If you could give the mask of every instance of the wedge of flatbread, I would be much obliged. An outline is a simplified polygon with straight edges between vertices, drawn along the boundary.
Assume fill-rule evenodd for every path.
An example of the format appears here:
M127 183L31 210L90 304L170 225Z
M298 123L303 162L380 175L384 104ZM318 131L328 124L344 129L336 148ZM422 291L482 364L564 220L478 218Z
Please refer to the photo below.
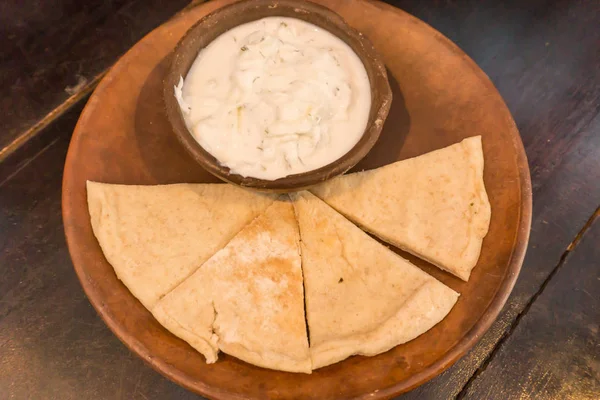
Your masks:
M185 340L205 356L208 363L215 362L219 350L252 364L267 368L286 371L311 373L311 366L304 314L303 287L298 228L289 197L277 201L238 234L189 278L158 302L152 311L158 321L174 334Z
M490 206L484 185L483 176L484 162L480 135L466 139L459 143L418 157L401 161L373 170L345 175L315 187L311 191L354 222L383 240L426 260L466 281L479 258L483 239L488 231L491 214Z
M307 191L292 195L300 230L305 293L306 313L310 337L310 348L313 370L339 361L356 354L371 356L384 352L400 344L411 340L430 329L447 315L458 299L458 294L370 237L322 201Z
M230 239L271 204L276 196L258 194L227 184L181 184L150 186L137 186L117 185L87 182L88 205L93 230L107 260L113 267L118 277L148 310L164 295L189 276L209 258L228 243Z

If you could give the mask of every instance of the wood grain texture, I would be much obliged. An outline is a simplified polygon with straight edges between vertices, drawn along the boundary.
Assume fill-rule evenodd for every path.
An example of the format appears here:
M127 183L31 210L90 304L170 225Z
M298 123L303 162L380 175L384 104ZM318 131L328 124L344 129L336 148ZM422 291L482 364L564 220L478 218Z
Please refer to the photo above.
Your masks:
M36 0L9 0L0 4L0 107L4 112L0 137L0 153L19 137L33 127L56 108L82 90L100 74L106 70L125 51L147 33L188 4L190 0L106 0L74 1L64 0L48 2Z
M543 290L511 335L502 346L493 359L465 394L464 399L488 399L493 398L516 399L527 399L542 398L548 400L577 399L600 399L600 298L598 294L600 286L600 219L595 218L590 227L583 235L580 242L571 250L551 281Z
M0 186L12 176L33 161L41 151L57 139L60 134L69 134L76 122L89 96L84 96L81 101L71 107L71 110L61 117L54 120L51 122L52 127L48 129L43 129L34 135L21 145L18 150L10 153L0 162ZM62 126L66 130L63 132L57 132L56 128L53 124L59 121L58 125Z
M597 27L600 20L600 3L590 0L575 2L564 0L532 0L525 2L517 0L502 1L482 0L421 2L402 0L391 0L390 3L420 18L434 27L453 41L464 51L486 72L504 98L519 128L530 164L534 191L544 184L577 139L577 133L585 129L592 121L600 110L600 36L600 31Z

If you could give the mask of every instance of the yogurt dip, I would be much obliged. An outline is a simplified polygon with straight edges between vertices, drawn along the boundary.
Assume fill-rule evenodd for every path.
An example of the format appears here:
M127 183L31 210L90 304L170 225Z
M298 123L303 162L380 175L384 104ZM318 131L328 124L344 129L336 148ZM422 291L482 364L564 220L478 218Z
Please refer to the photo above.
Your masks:
M242 176L271 180L320 168L340 158L359 141L367 125L371 103L370 83L364 66L352 49L340 39L322 28L298 19L279 17L269 17L238 26L222 34L201 51L187 75L175 88L175 94L188 128L199 144L232 172Z

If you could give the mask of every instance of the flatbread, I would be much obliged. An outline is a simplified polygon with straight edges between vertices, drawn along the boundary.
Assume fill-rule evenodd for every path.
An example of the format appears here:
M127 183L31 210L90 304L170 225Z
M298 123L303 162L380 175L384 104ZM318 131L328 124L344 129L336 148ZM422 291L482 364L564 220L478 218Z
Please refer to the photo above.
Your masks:
M146 308L151 309L157 300L189 276L209 258L226 245L229 240L273 202L275 196L258 194L228 184L183 184L148 186L117 185L88 182L87 187L89 209L93 231L107 260L114 268L117 276Z
M457 300L458 294L373 239L314 195L305 191L292 195L301 235L302 263L304 278L306 313L310 337L310 348L313 370L339 361L355 354L371 356L384 352L400 344L411 340L430 329L447 315Z
M311 373L311 367L304 313L303 288L298 228L291 203L286 195L286 200L278 200L237 235L189 278L158 302L152 311L159 322L177 336L185 340L205 356L208 363L214 362L217 358L218 349L237 358L262 367L286 371Z
M385 241L426 260L466 281L479 258L483 239L488 232L491 211L483 180L484 161L480 136L474 136L454 145L414 158L401 161L376 169L342 176L315 187L311 191L330 205L363 228Z

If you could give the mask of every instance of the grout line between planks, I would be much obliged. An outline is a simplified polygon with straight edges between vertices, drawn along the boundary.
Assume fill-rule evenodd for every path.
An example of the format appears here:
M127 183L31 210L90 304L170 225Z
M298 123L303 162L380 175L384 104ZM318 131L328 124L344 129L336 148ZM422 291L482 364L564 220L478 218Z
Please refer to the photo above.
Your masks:
M582 228L577 234L573 240L567 247L561 256L557 264L544 281L538 290L527 303L521 312L517 316L510 326L508 330L501 336L496 344L481 364L459 391L455 398L456 400L460 400L464 398L475 380L483 373L504 344L512 334L519 324L522 318L527 314L531 307L543 292L548 284L561 268L564 264L568 256L577 246L585 234L596 219L600 217L600 205L598 207Z
M30 140L69 110L93 91L99 82L109 69L99 74L79 91L74 94L51 111L39 121L16 138L10 143L0 150L0 162L4 161L7 158L14 153Z
M46 151L56 143L60 140L60 137L56 137L48 144L31 157L25 161L19 166L9 175L5 179L0 182L0 187L1 187L26 167L32 162L39 156Z

